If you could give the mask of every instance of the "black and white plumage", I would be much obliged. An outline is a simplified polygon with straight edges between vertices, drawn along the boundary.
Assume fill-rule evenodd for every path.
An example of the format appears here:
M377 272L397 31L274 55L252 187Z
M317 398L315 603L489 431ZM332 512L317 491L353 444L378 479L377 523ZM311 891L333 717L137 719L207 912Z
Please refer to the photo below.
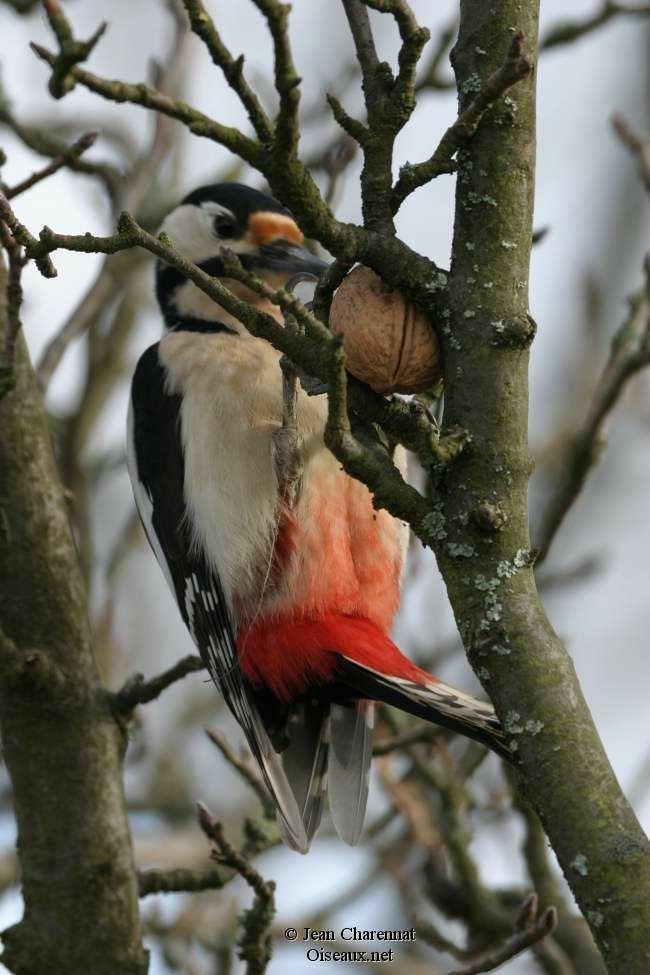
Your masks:
M128 424L128 463L137 506L148 539L175 598L182 617L211 675L219 687L228 706L240 725L275 800L289 841L298 848L306 847L304 827L294 796L239 669L233 621L219 578L207 563L204 553L193 544L184 497L184 458L180 435L180 397L165 391L165 371L159 359L157 343L146 351L139 361L134 378Z
M140 358L133 381L129 416L128 463L136 503L148 538L198 650L244 734L277 805L282 832L290 846L305 853L319 824L326 793L338 833L351 844L358 840L363 825L372 750L373 700L381 700L480 740L505 756L509 755L492 708L437 681L405 659L386 635L398 603L400 578L408 530L384 511L375 511L366 487L348 477L324 445L326 398L298 393L296 417L303 446L302 488L294 510L286 511L273 457L274 438L282 422L282 383L278 353L243 327L171 267L157 265L157 295L168 333ZM287 210L271 198L238 184L219 184L194 192L162 224L176 248L211 274L222 275L221 248L228 247L259 274L279 285L298 271L325 266L302 246L301 235ZM244 300L258 302L257 296L240 287ZM399 450L394 462L404 465Z

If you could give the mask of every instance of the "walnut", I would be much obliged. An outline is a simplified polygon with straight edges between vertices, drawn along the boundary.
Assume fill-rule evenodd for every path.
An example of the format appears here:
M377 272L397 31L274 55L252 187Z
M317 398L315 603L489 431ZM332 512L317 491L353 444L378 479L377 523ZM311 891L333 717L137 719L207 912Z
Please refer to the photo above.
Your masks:
M438 341L430 322L420 310L406 300L401 293L390 289L372 269L358 265L343 281L333 298L330 316L330 327L333 333L343 333L347 368L350 373L384 395L395 392L408 393L421 392L434 386L440 378Z

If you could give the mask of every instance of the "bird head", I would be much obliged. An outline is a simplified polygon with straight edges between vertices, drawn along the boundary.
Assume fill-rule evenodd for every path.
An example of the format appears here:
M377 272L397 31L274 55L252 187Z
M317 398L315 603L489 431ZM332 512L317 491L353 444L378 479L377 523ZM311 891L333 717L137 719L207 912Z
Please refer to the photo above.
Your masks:
M280 287L298 272L308 272L319 275L328 265L303 246L303 236L289 210L268 195L239 183L229 182L202 187L189 194L164 220L161 228L169 237L173 247L209 274L224 279L230 289L249 303L263 306L278 316L277 310L247 288L227 277L224 265L224 252L235 252L243 266L275 287ZM221 308L172 266L158 260L156 272L156 293L167 326L172 327L187 319L223 322L225 318L232 319Z

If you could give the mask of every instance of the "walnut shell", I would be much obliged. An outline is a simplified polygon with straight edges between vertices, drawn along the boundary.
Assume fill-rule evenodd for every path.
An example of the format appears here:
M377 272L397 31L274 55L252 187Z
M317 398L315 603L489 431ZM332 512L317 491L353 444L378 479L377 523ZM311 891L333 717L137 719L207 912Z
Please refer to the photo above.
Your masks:
M346 356L346 365L350 373L384 395L394 392L410 393L421 392L434 386L440 378L438 341L430 322L420 310L406 300L401 293L390 289L372 269L358 265L343 281L333 298L330 316L330 326L332 333L343 333Z

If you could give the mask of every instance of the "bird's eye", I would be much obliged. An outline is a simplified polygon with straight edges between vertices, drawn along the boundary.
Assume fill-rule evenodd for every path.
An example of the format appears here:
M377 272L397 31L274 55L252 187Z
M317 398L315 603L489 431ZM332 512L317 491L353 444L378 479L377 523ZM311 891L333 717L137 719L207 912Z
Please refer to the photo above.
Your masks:
M230 239L235 237L237 230L237 225L235 220L233 217L226 214L219 214L214 217L213 225L217 236L223 239Z

